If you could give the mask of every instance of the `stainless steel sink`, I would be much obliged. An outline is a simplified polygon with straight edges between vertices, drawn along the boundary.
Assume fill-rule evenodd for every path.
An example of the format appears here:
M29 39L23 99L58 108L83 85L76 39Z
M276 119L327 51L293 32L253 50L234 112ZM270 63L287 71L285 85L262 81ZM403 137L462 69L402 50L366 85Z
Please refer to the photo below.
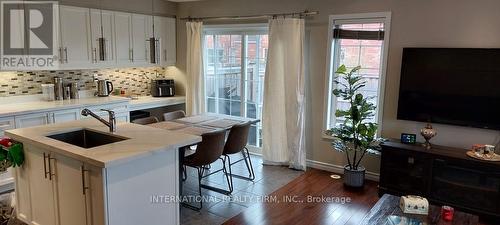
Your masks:
M63 133L46 136L50 138L67 143L87 149L118 142L123 141L129 139L129 138L122 137L114 135L103 133L98 132L86 129L79 130Z

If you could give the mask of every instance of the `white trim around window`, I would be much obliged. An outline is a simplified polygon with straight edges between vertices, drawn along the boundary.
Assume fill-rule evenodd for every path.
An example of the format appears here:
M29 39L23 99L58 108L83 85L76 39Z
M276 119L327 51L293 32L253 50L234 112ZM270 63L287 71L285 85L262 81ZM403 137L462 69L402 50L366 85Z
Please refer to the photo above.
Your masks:
M332 106L331 102L333 97L332 92L333 88L334 68L334 55L333 43L334 45L333 31L337 21L341 20L344 23L362 23L371 21L384 22L384 35L383 52L381 62L381 68L378 93L378 100L377 104L378 108L377 115L377 119L379 126L377 135L380 136L383 124L382 117L383 119L383 109L387 66L387 62L389 47L389 43L391 23L391 12L378 12L374 13L347 14L337 15L329 15L328 35L327 54L326 63L325 86L323 118L322 134L324 139L332 139L332 137L325 134L325 132L328 128L327 125L330 120L330 110Z

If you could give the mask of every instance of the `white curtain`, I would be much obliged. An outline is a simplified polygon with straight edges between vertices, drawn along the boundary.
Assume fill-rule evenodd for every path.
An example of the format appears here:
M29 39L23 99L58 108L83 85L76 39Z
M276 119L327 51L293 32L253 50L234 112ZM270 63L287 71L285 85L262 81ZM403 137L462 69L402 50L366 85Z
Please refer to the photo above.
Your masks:
M305 81L304 58L304 49L305 23L303 19L289 18L278 18L269 21L269 47L264 87L263 121L263 158L265 164L276 165L287 165L291 168L302 170L306 170L306 162L304 124L304 89Z
M203 65L202 44L202 29L203 25L202 22L186 22L187 34L187 80L186 103L186 107L187 115L194 115L199 114L205 112L204 83Z

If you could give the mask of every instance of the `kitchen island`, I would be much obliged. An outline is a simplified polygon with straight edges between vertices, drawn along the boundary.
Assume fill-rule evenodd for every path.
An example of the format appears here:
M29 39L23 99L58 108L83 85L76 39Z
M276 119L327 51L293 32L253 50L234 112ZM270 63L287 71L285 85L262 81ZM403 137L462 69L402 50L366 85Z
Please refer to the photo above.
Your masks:
M5 131L6 135L23 144L25 157L24 166L15 169L16 208L17 218L28 224L47 225L129 225L146 224L150 225L171 224L179 224L179 203L175 201L163 202L154 202L155 196L179 196L179 172L178 149L184 146L192 145L201 141L201 137L158 129L129 123L119 123L115 133L110 133L108 127L93 119L87 119L70 122Z

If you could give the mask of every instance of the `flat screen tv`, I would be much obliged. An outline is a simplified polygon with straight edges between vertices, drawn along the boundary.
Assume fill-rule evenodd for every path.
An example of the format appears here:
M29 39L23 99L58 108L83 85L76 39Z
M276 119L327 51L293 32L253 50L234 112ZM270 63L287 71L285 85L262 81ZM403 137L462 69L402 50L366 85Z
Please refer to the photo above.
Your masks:
M500 130L500 49L446 48L404 48L403 53L398 108L397 118L401 120L408 120L456 125Z

